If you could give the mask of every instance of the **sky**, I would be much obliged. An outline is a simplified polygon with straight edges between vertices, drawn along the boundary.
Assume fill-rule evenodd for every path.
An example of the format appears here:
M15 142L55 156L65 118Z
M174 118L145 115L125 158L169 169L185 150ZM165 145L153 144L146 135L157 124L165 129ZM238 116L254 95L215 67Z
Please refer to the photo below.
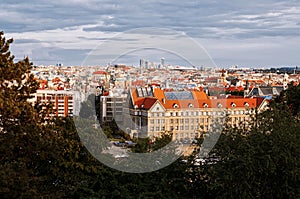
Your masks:
M134 42L131 36L122 37L123 33L136 29L152 28L152 30L164 28L181 33L193 39L208 55L218 67L226 67L236 65L243 67L271 67L300 65L300 0L254 0L250 1L242 0L219 1L215 0L190 0L185 1L179 0L166 1L150 0L74 0L29 0L25 1L9 0L2 0L0 4L0 30L4 31L7 38L13 37L15 41L11 49L17 61L28 55L35 65L54 65L58 63L65 65L84 65L87 58L95 48L106 52L101 44L108 42L105 47L110 48L108 44L118 41L118 45L125 46ZM179 42L173 37L174 44L172 51L179 50L178 54L182 53L182 49L189 45L181 41ZM129 62L138 63L137 57L128 55ZM155 57L148 57L154 61L159 62L161 55ZM105 65L108 60L98 60L99 65ZM160 34L151 34L152 38L160 38ZM138 48L142 47L141 42L135 42ZM153 43L157 42L158 48L160 43L153 39ZM189 49L195 53L193 48Z

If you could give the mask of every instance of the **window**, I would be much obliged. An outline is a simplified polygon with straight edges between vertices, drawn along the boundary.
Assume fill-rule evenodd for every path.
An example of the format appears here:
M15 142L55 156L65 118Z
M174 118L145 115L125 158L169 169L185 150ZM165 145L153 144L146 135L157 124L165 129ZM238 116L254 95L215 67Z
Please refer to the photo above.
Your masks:
M189 123L189 119L187 117L185 120L185 123Z
M179 108L178 104L175 103L173 106L173 108Z
M219 102L217 106L219 107L217 108L222 108L222 104Z
M160 131L160 127L156 127L156 131Z
M150 122L152 124L154 124L154 119L151 119Z
M245 102L244 105L245 107L249 107L249 103L247 102Z
M189 103L188 106L189 108L193 108L194 107L193 104Z
M150 130L152 133L154 131L154 127L151 127Z
M208 108L208 104L207 103L203 103L203 107L206 108Z
M189 130L189 126L187 124L185 127L185 130Z
M236 105L233 101L231 104L232 107L236 107Z

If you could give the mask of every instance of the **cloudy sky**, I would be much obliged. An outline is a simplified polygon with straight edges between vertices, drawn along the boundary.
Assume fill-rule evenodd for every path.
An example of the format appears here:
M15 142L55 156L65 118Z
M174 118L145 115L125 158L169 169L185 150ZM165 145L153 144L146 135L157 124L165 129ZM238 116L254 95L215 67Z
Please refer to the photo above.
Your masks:
M66 65L81 65L90 52L103 42L113 40L121 33L132 29L149 27L156 28L166 28L185 33L205 48L215 63L221 67L236 65L248 67L291 66L300 65L300 0L254 0L250 1L242 0L219 1L215 0L193 0L189 1L175 0L171 1L145 0L37 0L20 1L13 0L2 0L0 4L0 29L4 31L7 37L12 37L16 40L12 50L18 60L25 56L29 56L35 64L42 64L47 65L59 63ZM120 44L131 41L124 38ZM177 44L178 50L184 44Z

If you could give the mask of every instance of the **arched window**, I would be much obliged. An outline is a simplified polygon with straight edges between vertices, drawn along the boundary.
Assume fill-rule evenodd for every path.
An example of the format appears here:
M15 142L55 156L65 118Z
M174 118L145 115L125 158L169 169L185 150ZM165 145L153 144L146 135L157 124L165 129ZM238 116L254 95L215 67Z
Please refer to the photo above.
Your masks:
M191 108L195 107L192 105L194 104L189 103L188 107Z
M231 104L232 107L236 107L236 105L233 101Z
M218 108L222 108L222 104L219 102L217 105Z
M178 104L174 103L176 104L173 104L173 108L179 108Z
M203 107L206 108L208 108L208 104L207 103L203 103Z
M249 103L247 102L245 102L244 105L245 107L249 107Z

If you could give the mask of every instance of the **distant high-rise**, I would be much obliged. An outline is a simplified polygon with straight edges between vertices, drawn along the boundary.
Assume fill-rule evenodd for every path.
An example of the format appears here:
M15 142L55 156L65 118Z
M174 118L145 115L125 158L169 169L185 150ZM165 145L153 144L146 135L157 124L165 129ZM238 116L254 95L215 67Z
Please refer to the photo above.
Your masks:
M145 60L144 59L140 59L140 68L145 68Z
M164 68L165 66L165 58L162 57L160 61L161 61L160 66L160 68Z

